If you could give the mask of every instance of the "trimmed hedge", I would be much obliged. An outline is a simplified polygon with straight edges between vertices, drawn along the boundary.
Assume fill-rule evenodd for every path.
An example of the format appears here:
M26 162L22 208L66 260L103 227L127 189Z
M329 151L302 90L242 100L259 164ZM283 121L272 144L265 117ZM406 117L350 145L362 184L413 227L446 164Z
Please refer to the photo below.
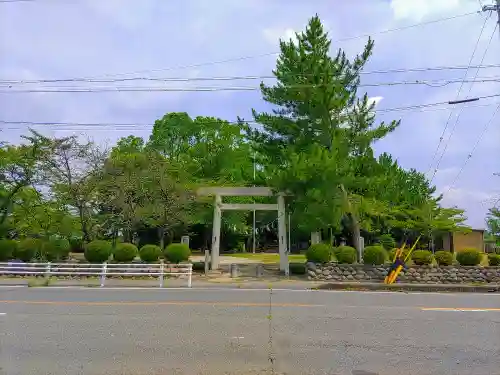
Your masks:
M191 251L187 245L182 243L172 243L165 248L164 255L167 260L172 263L176 263L177 264L183 262L188 261L191 254Z
M425 250L417 250L412 253L411 257L415 265L429 265L433 263L434 259L433 253L431 251Z
M306 258L308 262L321 263L326 263L331 261L333 251L332 247L326 244L322 243L312 244L306 252Z
M364 264L373 265L383 265L388 259L388 254L384 247L380 245L375 245L373 246L368 246L364 248L363 258Z
M0 261L6 261L12 259L12 258L16 248L17 250L18 243L17 241L9 239L0 239Z
M160 247L156 245L152 244L146 244L140 249L139 254L140 257L142 261L147 262L157 262L160 257L162 256L162 252Z
M95 240L87 244L86 243L84 254L86 260L91 263L102 263L108 260L112 253L112 245L110 242L102 240Z
M453 264L454 258L452 253L448 251L437 251L434 256L438 265L446 266L450 266Z
M488 257L489 265L492 266L500 266L500 255L498 254L489 254Z
M116 262L125 263L129 263L133 261L137 255L138 251L137 246L131 243L117 243L113 252L113 258Z
M355 248L348 246L340 246L336 248L334 252L337 259L338 263L343 264L353 264L356 262L357 258L357 253Z
M203 262L196 262L192 263L192 270L195 272L204 272L205 268L205 263Z
M42 249L43 242L39 239L31 238L27 238L20 241L16 249L15 248L12 254L14 258L27 262L31 261L36 255L41 253Z
M472 249L465 249L456 253L456 258L460 265L465 266L475 266L480 264L482 259L482 253L480 252L476 249L470 248Z
M42 257L48 261L56 261L66 259L69 255L71 248L70 242L66 239L60 238L52 238L42 244L42 249L41 253Z

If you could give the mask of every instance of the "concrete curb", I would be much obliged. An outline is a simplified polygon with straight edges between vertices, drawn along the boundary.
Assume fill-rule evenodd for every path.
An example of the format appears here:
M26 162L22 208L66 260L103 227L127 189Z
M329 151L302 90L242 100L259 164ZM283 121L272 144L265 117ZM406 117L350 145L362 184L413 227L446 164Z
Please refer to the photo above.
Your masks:
M354 283L338 282L336 283L324 283L316 288L320 290L345 290L368 291L398 291L441 292L455 292L478 293L500 293L500 284L482 285L447 284L411 284L399 283L388 285L381 283Z

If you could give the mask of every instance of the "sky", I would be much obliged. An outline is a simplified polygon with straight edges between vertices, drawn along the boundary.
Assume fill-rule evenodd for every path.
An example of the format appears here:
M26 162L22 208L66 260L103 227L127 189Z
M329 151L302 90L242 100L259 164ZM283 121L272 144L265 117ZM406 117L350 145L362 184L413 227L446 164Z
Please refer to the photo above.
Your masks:
M469 224L475 228L484 228L485 214L500 195L499 178L492 175L500 170L500 113L495 113L500 103L500 97L485 98L465 105L443 105L400 111L383 111L388 109L500 94L499 83L490 81L500 75L500 68L425 70L407 72L412 68L467 66L472 59L472 65L500 64L500 34L496 27L496 15L478 11L493 0L313 0L185 0L181 2L162 0L55 0L10 1L0 0L0 81L78 78L186 78L271 75L275 64L279 38L294 38L294 32L303 30L309 18L318 13L332 40L332 54L341 47L349 57L361 52L369 34L375 41L375 49L362 77L361 92L377 99L377 121L401 120L400 128L375 145L376 152L390 152L402 166L427 173L444 197L443 205L465 208ZM135 135L148 138L154 121L169 112L186 111L192 116L215 116L233 121L239 116L251 120L251 109L267 108L258 91L222 91L194 92L190 91L51 93L31 92L49 87L61 88L69 83L2 83L0 89L0 120L0 140L16 143L29 127L51 136L80 135L110 146L122 136ZM234 81L180 82L156 82L126 81L110 83L70 82L71 87L104 87L131 86L181 88L225 86L254 87L260 82L254 80ZM420 84L387 85L382 82L448 81L438 87ZM80 125L27 125L14 122L68 123ZM473 14L441 22L428 22L467 13ZM375 73L381 70L401 70L397 72Z

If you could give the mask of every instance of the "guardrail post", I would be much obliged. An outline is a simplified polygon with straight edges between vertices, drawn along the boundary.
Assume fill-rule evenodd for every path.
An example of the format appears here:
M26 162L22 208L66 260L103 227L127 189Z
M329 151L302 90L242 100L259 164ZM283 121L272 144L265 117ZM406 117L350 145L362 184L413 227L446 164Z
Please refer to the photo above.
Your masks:
M192 264L188 264L188 288L191 288L192 286Z
M101 275L101 280L100 287L104 287L106 278L107 268L107 262L104 262L103 265Z
M46 278L50 278L51 276L51 262L48 262L46 266L46 270L45 275Z
M164 286L164 265L163 261L161 261L160 270L160 288L163 288Z

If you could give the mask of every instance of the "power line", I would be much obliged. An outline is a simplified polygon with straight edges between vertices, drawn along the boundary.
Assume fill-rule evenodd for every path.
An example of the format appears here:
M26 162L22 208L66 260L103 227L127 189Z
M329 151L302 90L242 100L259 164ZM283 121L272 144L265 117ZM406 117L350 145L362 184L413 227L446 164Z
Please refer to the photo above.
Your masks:
M27 84L50 83L80 82L93 83L108 83L134 81L140 81L179 82L212 81L252 80L263 79L275 79L275 75L246 75L248 76L196 77L139 77L121 78L99 79L81 79L77 78L59 79L18 80L6 80L0 79L0 84ZM381 70L365 71L358 72L360 75L383 74L393 74L398 73L421 72L440 71L449 70L464 70L472 68L481 69L500 68L500 64L489 64L487 65L459 66L445 66L427 67L405 68L397 68Z
M444 138L445 133L447 129L453 113L453 109L451 109L448 119L444 127L437 146L435 151L432 157L430 165L427 174L431 171L433 165L436 157L438 155L439 149L441 145ZM485 28L488 20L491 16L491 12L490 15L485 19L476 42L471 56L468 65L470 67L478 47ZM456 96L456 100L458 100L463 87L465 82L463 82L460 86ZM439 167L439 162L434 171L430 181L431 184L436 174ZM468 72L470 68L468 68L465 73L463 79L465 81L467 77Z
M484 127L480 135L476 141L474 145L464 162L461 168L454 178L447 192L448 193L451 191L460 177L469 161L472 157L475 151L479 145L487 131L500 109L500 104L499 104L491 117L487 122Z
M97 76L90 76L74 78L67 78L65 79L78 80L97 79L101 77L114 77L128 75L134 75L146 73L151 73L187 69L229 63L277 55L281 52L277 52L272 52L255 55L245 56L213 61L164 68L140 70L131 72L119 73L110 73ZM428 21L396 28L387 29L375 32L349 37L339 39L332 41L338 43L369 37L373 35L381 35L394 32L401 31L422 26L448 21L473 15L474 14L480 14L480 11L476 11ZM5 0L0 0L1 1L7 1Z
M51 86L39 88L25 89L19 89L11 87L0 86L0 93L6 94L25 93L90 93L113 92L206 92L229 91L261 91L260 86L209 86L203 87L199 86L187 87L167 87L155 86L151 87L145 86L86 86ZM500 82L500 76L487 77L475 78L471 80L458 79L429 81L422 81L418 80L410 81L400 81L388 82L368 83L360 84L359 87L373 87L390 86L413 85L424 85L429 87L438 88L446 86L450 84L461 83L462 86L465 83L496 83ZM326 86L322 84L298 84L286 86L289 89L297 88L297 89L321 87Z
M463 112L463 108L461 107L457 116L454 123L449 136L445 145L442 153L436 165L436 168L433 175L433 179L437 172L446 152L452 138L457 127L460 118ZM484 60L486 56L498 26L498 24L496 24L481 59L481 65ZM475 80L479 71L477 69L472 83L469 88L466 98L469 98L473 85L474 87Z
M23 121L0 120L0 124L23 125L59 126L82 126L91 127L114 126L129 127L143 127L152 126L152 123L126 123L104 122L95 123L83 122L45 122ZM432 107L449 104L446 102L437 102L435 103L431 103L402 107L397 107L375 110L375 112L382 113L396 112L409 110L412 111L419 111L423 112L441 110L447 110L447 108L430 108ZM500 104L499 102L495 102L479 105L464 106L464 108L469 108L482 107ZM500 93L496 95L492 95L481 97L482 98L500 97ZM243 122L251 124L257 123L256 121L250 120L247 121L243 120ZM236 124L241 123L238 121L228 121L229 124ZM3 128L6 129L14 130L20 128Z

